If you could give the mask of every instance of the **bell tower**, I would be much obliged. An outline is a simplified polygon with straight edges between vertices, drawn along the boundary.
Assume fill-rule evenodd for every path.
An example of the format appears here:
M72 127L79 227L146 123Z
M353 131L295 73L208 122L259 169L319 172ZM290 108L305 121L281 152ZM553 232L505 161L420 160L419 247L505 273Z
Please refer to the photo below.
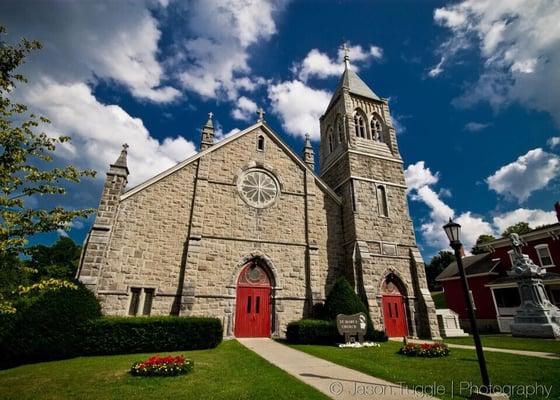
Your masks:
M439 337L435 308L427 286L424 263L417 248L412 221L409 214L402 159L398 149L396 134L390 114L388 100L380 97L351 69L348 50L345 44L344 71L324 115L320 119L321 144L320 149L320 176L343 200L344 249L346 256L347 275L354 284L356 290L368 305L376 329L385 328L389 335L391 319L398 311L393 304L388 310L385 303L389 296L402 297L401 323L405 326L408 336Z

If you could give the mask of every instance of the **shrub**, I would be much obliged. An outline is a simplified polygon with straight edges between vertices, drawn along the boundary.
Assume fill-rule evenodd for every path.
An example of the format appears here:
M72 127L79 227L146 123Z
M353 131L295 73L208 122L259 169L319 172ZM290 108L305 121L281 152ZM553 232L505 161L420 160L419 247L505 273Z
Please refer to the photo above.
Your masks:
M157 355L149 358L145 361L135 362L130 369L130 373L135 376L174 376L186 374L193 370L194 364L192 360L187 360L182 355L174 357L172 356L162 357Z
M81 284L65 281L47 280L31 286L19 288L17 297L13 302L16 312L9 317L4 316L1 321L3 326L0 330L0 351L3 355L4 362L11 363L15 361L22 363L37 360L46 360L66 357L72 355L76 352L77 332L80 325L88 320L99 317L101 313L99 304L93 293Z
M375 330L368 310L347 280L343 277L340 277L335 283L328 295L325 302L324 311L326 319L335 321L337 314L343 314L350 315L362 312L367 316L367 329L365 337L366 340L381 341L385 341L388 339L384 332Z
M204 349L216 347L221 341L223 335L221 321L216 318L192 317L106 317L90 321L82 325L80 335L83 339L80 344L80 354L97 355L186 350Z
M444 357L448 355L450 351L447 345L443 343L409 343L402 346L398 353L408 356L415 357L426 357L431 358L440 357Z
M290 343L303 344L334 344L343 341L343 337L339 335L335 321L304 319L289 323L287 327L287 339Z

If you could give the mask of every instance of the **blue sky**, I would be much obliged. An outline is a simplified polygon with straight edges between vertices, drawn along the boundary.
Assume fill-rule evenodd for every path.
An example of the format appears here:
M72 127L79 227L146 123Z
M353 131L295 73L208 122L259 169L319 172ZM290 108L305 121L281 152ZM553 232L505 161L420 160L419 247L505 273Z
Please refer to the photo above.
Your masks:
M481 233L499 234L509 224L527 220L533 227L557 220L552 205L559 199L560 135L560 2L547 0L522 1L470 0L455 2L433 1L282 1L230 0L226 1L44 2L7 1L0 4L1 23L8 27L11 41L21 36L42 41L45 48L31 57L24 70L31 82L16 91L16 97L52 120L49 132L72 135L72 145L59 149L57 160L99 170L98 178L73 188L66 198L30 200L31 205L59 203L69 207L96 207L106 166L115 159L123 142L129 143L130 187L192 155L198 148L199 130L212 110L223 136L256 122L256 106L265 108L267 122L299 153L303 144L303 133L310 132L317 147L319 120L341 73L340 46L345 41L351 47L351 65L379 96L389 98L409 187L409 202L419 244L427 258L446 245L441 226L451 215L463 225L468 248ZM74 223L68 234L78 241L83 240L92 220ZM57 237L53 233L34 239L49 242Z

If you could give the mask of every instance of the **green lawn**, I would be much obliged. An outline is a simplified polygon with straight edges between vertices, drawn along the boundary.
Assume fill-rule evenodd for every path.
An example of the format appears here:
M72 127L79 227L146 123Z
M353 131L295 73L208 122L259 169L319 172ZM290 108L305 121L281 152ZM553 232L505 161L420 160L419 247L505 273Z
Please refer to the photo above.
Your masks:
M537 351L560 354L560 340L546 339L520 338L502 334L502 335L481 335L483 346L508 349L533 351ZM447 338L444 340L446 343L470 345L474 345L473 339L470 335L469 337L455 338Z
M406 357L396 353L402 344L396 342L381 343L381 348L357 349L341 349L327 346L305 345L291 345L294 348L347 367L396 383L400 382L412 387L422 386L428 390L439 385L445 385L444 393L435 396L444 399L461 399L467 395L466 385L471 382L476 385L480 384L479 371L474 350L451 349L449 357L435 359ZM510 399L546 399L542 387L551 388L549 399L560 399L560 386L557 381L560 376L560 361L498 353L485 352L491 381L496 385L529 385L526 390L532 390L539 385L540 393L527 396L512 395ZM515 390L524 390L524 387L516 386Z
M183 354L195 362L194 372L185 376L161 378L150 378L132 377L127 372L132 362L146 358L147 354L88 357L83 357L67 360L27 365L0 371L0 399L162 399L252 399L259 400L269 398L273 392L276 399L325 399L326 397L319 392L273 366L234 340L224 342L217 349L185 352L176 352L171 354Z

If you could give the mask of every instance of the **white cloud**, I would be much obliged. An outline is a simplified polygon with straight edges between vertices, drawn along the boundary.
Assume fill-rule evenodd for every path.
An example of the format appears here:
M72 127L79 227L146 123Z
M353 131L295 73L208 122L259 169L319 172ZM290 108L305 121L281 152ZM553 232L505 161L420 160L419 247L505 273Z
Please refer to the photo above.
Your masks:
M434 10L434 21L450 30L450 37L440 45L438 52L442 58L438 65L432 69L430 76L437 76L443 71L443 67L454 59L458 52L467 48L477 48L483 61L483 70L477 83L468 85L469 89L456 101L458 105L467 106L485 100L496 109L515 101L529 108L547 112L560 124L560 90L552 90L550 85L560 81L560 5L559 1L541 0L526 1L464 0Z
M470 122L465 125L464 130L471 132L477 132L481 131L485 129L491 125L490 123L482 123L476 122L472 121L474 122Z
M436 193L433 186L438 183L439 173L433 173L425 165L424 161L420 161L415 164L409 165L405 171L405 176L412 200L424 203L430 210L429 218L420 224L420 231L425 242L429 246L436 249L448 247L448 240L442 227L451 217L462 226L461 233L461 240L467 252L475 244L478 237L483 234L498 236L509 226L522 221L528 222L531 227L552 223L556 221L556 215L554 211L545 211L537 209L520 208L498 214L488 218L473 214L470 210L458 214L442 200L443 192Z
M231 114L234 119L238 120L249 121L252 117L256 121L257 104L253 101L242 95L235 104Z
M531 228L553 223L558 221L557 220L555 211L547 211L536 209L532 209L518 208L518 209L497 215L493 219L493 223L496 229L497 234L501 234L501 232L505 231L508 227L520 222L527 222Z
M312 88L297 80L282 82L268 87L268 96L270 100L273 111L281 119L283 128L289 133L297 136L304 137L306 133L310 133L312 141L320 139L319 123L319 117L323 114L327 107L332 94L326 91Z
M300 63L295 64L293 69L299 79L305 82L311 77L322 78L341 75L344 70L343 58L344 56L344 51L339 49L336 60L331 58L317 49L312 49ZM373 45L363 48L361 45L349 46L349 56L352 63L354 71L359 71L359 65L366 64L373 60L382 58L383 52L381 48Z
M185 6L186 22L191 38L184 41L178 58L183 70L179 76L184 87L204 97L216 98L224 94L229 99L236 99L239 89L250 90L263 83L262 78L249 78L250 73L248 47L260 41L267 40L278 31L273 16L284 6L282 1L243 0L196 0Z
M560 145L560 137L552 137L548 139L547 144L551 149L553 149Z
M417 163L409 165L404 172L405 176L405 180L409 191L419 189L424 186L428 186L436 184L438 182L439 178L438 174L433 174L429 168L425 167L425 161L418 161Z
M239 128L234 128L229 131L224 133L221 126L219 126L219 129L216 129L215 134L215 140L216 142L222 140L231 136L241 131Z
M71 160L79 166L93 168L101 173L97 176L102 178L110 163L115 161L124 142L129 143L128 160L130 172L129 181L132 186L147 179L195 153L195 145L182 137L168 138L161 142L152 137L140 119L132 117L119 106L102 104L93 95L90 88L84 83L64 85L46 79L38 83L31 85L24 95L24 101L41 113L49 116L53 122L52 131L71 135L73 139L70 146L65 147L59 154Z
M41 51L32 53L31 60L24 68L24 73L30 77L45 75L59 82L95 82L100 79L114 81L125 86L135 97L156 102L168 102L178 97L180 93L177 89L163 84L166 78L164 69L157 59L158 53L158 43L161 33L149 8L158 6L155 2L147 1L105 3L101 2L51 2L43 1L35 3L32 10L23 2L0 2L0 14L6 17L7 26L11 37L16 38L20 36L41 41L44 47Z
M517 160L502 167L486 179L489 188L500 194L510 197L513 197L522 202L528 199L532 192L544 188L549 182L560 174L560 157L537 148L529 151L524 155L520 156Z
M444 71L442 67L445 62L445 56L442 56L438 64L432 68L428 71L428 75L433 78L438 76Z

